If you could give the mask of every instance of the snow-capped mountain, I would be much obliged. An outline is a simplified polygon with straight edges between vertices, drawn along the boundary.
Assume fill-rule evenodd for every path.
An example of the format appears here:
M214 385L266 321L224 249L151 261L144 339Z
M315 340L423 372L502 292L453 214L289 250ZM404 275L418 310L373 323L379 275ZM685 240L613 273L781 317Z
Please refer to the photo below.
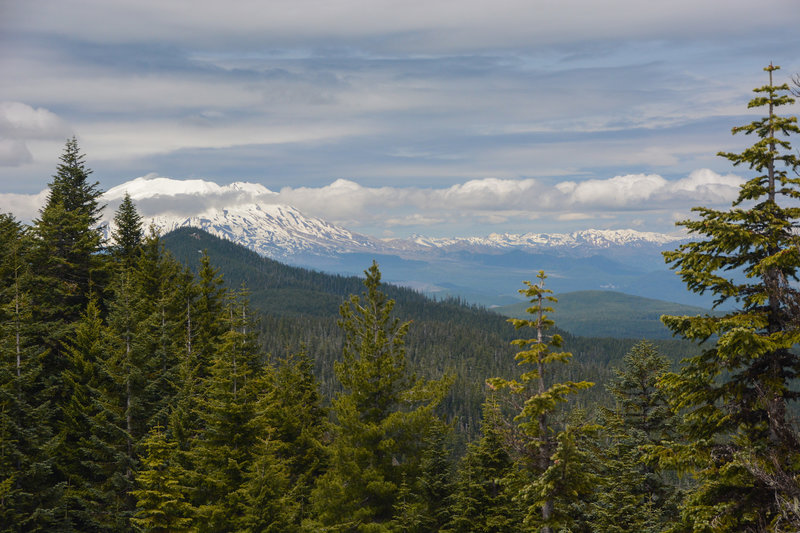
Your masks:
M686 294L677 276L665 266L661 251L675 247L680 238L656 233L627 230L589 230L560 234L492 234L483 237L439 238L416 236L406 239L380 239L357 233L276 202L279 195L260 185L239 182L223 186L201 180L178 180L149 176L113 188L106 193L108 222L127 191L143 216L144 227L154 224L163 234L179 227L196 227L245 246L265 256L298 266L347 275L358 275L376 258L387 281L420 289L428 293L457 295L485 305L501 305L517 301L520 284L538 270L545 270L550 277L547 283L557 292L612 289L636 295L695 304L700 303L680 296Z
M259 184L239 182L224 186L201 180L176 180L158 177L142 177L115 187L105 193L104 198L109 203L120 202L126 192L139 206L144 215L143 227L155 226L163 234L181 227L197 227L217 236L243 245L263 255L278 259L285 259L300 253L316 254L371 251L380 246L380 242L329 223L321 219L305 215L293 207L273 203L275 193Z
M438 249L448 251L479 251L485 253L515 249L530 251L554 251L559 250L565 253L588 252L617 247L659 247L668 245L681 240L681 238L664 234L627 229L621 230L599 230L591 229L564 234L560 233L549 234L537 233L515 234L491 234L486 237L448 238L432 238L417 236L405 240L399 239L386 241L387 246L407 251L429 249Z
M629 230L588 230L564 234L491 234L485 237L447 238L433 238L417 236L407 239L382 240L357 233L303 213L291 206L274 203L276 193L258 184L239 182L223 186L203 180L179 180L148 176L133 180L113 188L105 193L104 199L111 204L119 202L127 192L143 211L145 228L152 223L164 233L186 226L197 227L215 235L238 243L271 258L288 259L297 255L332 255L346 253L367 253L392 254L417 258L432 253L469 252L493 254L513 250L532 252L543 251L580 256L614 248L661 247L676 242L679 238L657 233Z
M263 255L277 259L284 259L300 253L310 253L315 254L376 251L381 247L380 243L370 238L331 224L317 218L306 216L291 206L271 204L250 204L227 209L210 209L201 214L187 217L171 215L162 215L150 217L148 221L165 233L181 227L197 227L217 236L243 245Z

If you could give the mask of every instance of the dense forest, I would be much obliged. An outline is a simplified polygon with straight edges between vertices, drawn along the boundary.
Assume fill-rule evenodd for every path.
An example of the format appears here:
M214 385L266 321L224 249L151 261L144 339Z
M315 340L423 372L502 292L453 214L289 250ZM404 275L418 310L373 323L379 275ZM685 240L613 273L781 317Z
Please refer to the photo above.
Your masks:
M665 255L691 291L711 293L735 310L711 315L663 317L669 329L693 343L582 339L558 330L549 316L557 302L542 271L520 286L530 304L526 318L506 319L458 301L433 302L409 290L383 285L378 264L367 265L363 280L288 268L192 229L162 237L146 229L129 196L115 212L112 238L105 242L99 227L101 195L75 139L68 140L39 217L28 227L6 213L0 218L0 531L453 531L499 532L536 531L800 531L800 438L795 421L800 303L796 282L800 261L798 160L786 138L800 132L795 117L780 117L773 109L793 102L785 85L773 85L770 65L769 84L757 89L751 107L769 106L768 116L735 130L758 138L745 152L720 154L754 172L729 211L697 208L697 219L680 222L696 239Z

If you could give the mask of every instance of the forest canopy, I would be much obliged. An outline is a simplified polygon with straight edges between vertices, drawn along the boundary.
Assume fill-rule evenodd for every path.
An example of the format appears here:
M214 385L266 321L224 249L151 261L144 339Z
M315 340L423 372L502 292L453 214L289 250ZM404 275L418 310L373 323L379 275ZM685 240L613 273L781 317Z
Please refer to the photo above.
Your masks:
M757 89L748 107L765 110L765 117L732 129L754 141L741 152L719 154L750 175L729 210L695 208L696 217L680 222L693 239L665 256L690 291L713 294L728 311L698 316L663 316L668 328L696 345L677 366L665 343L578 339L558 330L550 316L558 302L542 272L519 291L530 303L526 317L509 320L455 301L433 303L414 293L382 284L378 263L368 266L361 280L321 276L246 257L229 275L240 276L242 265L269 273L275 287L230 286L207 252L196 254L190 268L167 250L166 239L144 228L134 202L127 196L116 212L110 241L99 226L101 193L75 138L67 141L38 218L29 226L4 213L0 220L0 531L358 531L363 532L504 531L796 531L800 529L800 441L797 424L800 323L800 233L800 161L789 140L800 131L796 117L777 114L781 107L794 103L789 86L772 81L778 66L768 66L769 83ZM317 282L327 284L327 292L311 290ZM338 309L336 321L321 309Z

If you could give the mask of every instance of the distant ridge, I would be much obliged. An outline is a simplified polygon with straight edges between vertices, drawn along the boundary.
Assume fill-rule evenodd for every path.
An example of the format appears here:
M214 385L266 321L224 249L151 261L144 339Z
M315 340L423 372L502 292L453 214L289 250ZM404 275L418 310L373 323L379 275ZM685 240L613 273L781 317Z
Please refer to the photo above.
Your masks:
M559 327L575 335L590 337L669 339L673 338L672 333L660 321L661 315L688 315L693 316L711 313L708 309L635 296L613 291L578 291L555 295L558 300L551 315ZM520 303L494 309L499 313L509 317L523 317L529 304Z
M163 201L162 213L145 215L145 225L153 224L164 233L183 227L195 227L245 246L267 257L285 259L298 254L315 254L322 255L368 252L414 256L439 251L446 253L462 251L486 253L520 250L529 252L550 251L581 255L616 247L661 247L679 241L679 237L651 232L642 232L630 229L608 230L591 229L569 233L491 234L485 237L439 238L416 236L406 239L379 239L354 232L315 217L308 216L291 206L272 202L276 193L258 184L239 182L224 186L201 180L177 180L155 177L142 177L112 188L104 195L107 201L119 200L127 192L133 200ZM218 198L211 207L198 200L210 195ZM200 207L198 212L185 212L192 198Z
M319 218L306 215L294 207L276 203L277 193L257 184L239 182L223 186L203 180L178 180L156 177L145 177L114 187L103 196L112 211L127 191L140 208L145 226L154 225L163 233L186 227L200 228L213 235L243 246L263 256L296 266L342 275L358 275L376 258L382 264L385 279L399 285L416 288L436 297L453 296L486 306L507 305L519 300L517 292L523 280L532 278L537 270L546 270L551 288L560 293L581 290L608 289L648 297L710 306L703 298L687 292L676 275L666 267L661 252L675 247L681 239L675 236L629 229L605 230L591 229L569 233L492 234L481 237L437 238L418 236L406 239L381 239L355 232Z

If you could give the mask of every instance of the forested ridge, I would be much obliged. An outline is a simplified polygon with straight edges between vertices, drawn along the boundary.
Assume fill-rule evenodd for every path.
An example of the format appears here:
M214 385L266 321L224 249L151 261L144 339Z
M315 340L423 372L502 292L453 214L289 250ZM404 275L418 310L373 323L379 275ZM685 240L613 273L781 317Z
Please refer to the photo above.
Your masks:
M797 531L800 527L800 440L793 415L798 397L800 298L796 286L800 262L798 161L787 138L799 132L795 117L780 117L773 109L793 102L785 85L773 85L774 66L768 66L769 84L758 89L750 107L768 107L768 116L735 130L758 138L745 152L720 154L753 172L730 211L697 208L698 218L680 222L696 239L665 255L690 290L711 293L734 310L712 315L663 317L670 329L696 344L578 338L558 330L550 317L557 302L542 271L519 283L529 304L527 317L509 320L457 301L432 302L409 290L383 285L378 264L365 265L364 279L330 276L281 265L191 228L165 237L144 230L134 203L127 196L117 211L112 239L105 243L99 228L101 195L74 137L66 145L39 217L28 227L5 213L0 222L0 531L546 531Z
M220 268L227 286L232 289L246 285L253 308L261 311L261 339L267 353L283 358L304 347L313 355L315 373L324 398L331 399L340 387L333 371L333 362L341 357L343 333L337 325L339 306L348 295L361 293L363 279L322 273L285 265L195 228L182 228L163 236L164 245L181 263L197 271L199 251L207 253L212 263ZM456 299L434 301L408 288L385 285L384 292L396 302L394 310L399 319L413 321L405 340L407 357L419 373L430 377L453 376L455 381L440 409L469 439L477 435L486 390L484 382L487 376L511 377L518 371L511 342L518 334L503 316L477 306L470 306ZM564 339L566 348L575 355L573 363L554 370L554 377L584 376L602 385L613 376L613 367L621 365L623 357L642 338L586 338L559 331ZM698 351L695 346L682 340L652 340L654 347L676 365L681 358ZM604 387L600 386L585 393L579 400L585 404L610 406L614 401Z

